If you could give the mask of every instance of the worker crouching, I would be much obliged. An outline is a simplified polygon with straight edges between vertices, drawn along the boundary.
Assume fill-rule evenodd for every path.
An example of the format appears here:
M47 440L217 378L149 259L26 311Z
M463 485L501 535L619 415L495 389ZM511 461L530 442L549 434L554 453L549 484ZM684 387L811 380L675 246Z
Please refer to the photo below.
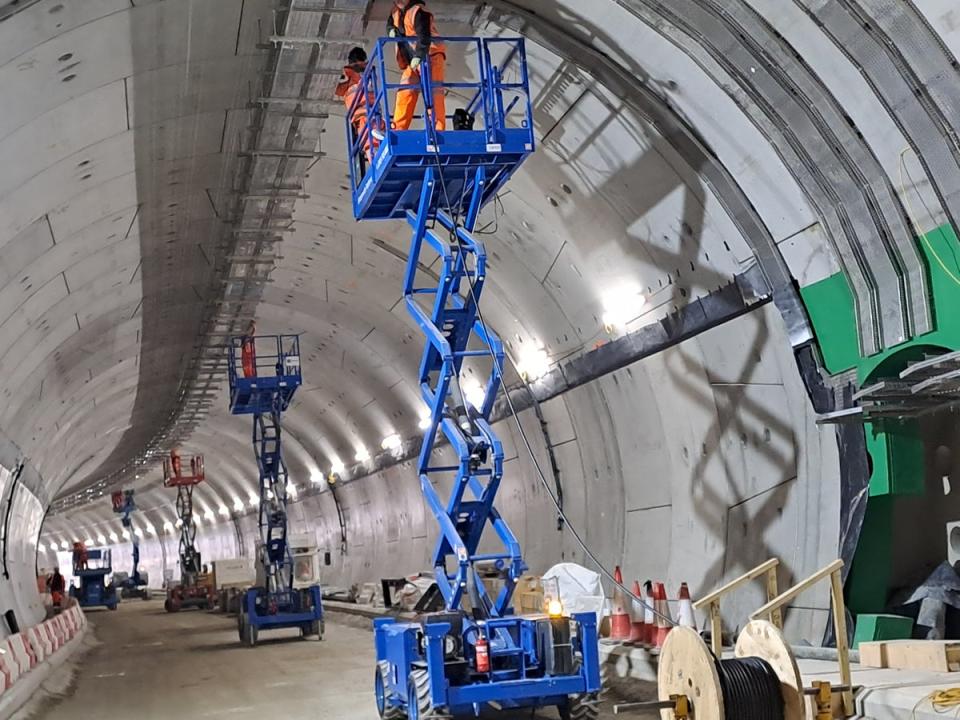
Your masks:
M420 92L420 67L429 60L431 82L435 85L433 92L433 121L436 131L444 131L446 127L446 109L444 88L446 53L444 44L434 39L439 36L433 14L427 10L424 0L395 0L394 7L387 21L387 33L392 38L401 37L409 39L397 44L397 62L402 73L401 83L410 88L397 91L393 122L396 130L407 130L411 126Z

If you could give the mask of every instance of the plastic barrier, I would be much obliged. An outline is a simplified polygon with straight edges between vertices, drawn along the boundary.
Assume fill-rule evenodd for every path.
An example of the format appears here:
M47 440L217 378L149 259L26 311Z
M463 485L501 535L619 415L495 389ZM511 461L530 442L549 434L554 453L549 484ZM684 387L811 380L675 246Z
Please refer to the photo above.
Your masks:
M5 689L9 689L16 682L20 675L19 665L12 653L5 644L0 647L0 673L3 676Z
M19 667L19 674L22 675L29 671L35 664L31 660L30 654L27 649L21 634L18 633L7 638L6 645Z
M56 636L59 646L64 645L69 639L66 634L63 626L59 619L59 615L45 622Z
M59 636L55 632L49 621L45 621L38 626L47 638L51 645L54 652L62 646L62 642Z
M26 635L32 647L38 662L42 662L53 653L53 649L51 644L39 626L34 626L26 629Z

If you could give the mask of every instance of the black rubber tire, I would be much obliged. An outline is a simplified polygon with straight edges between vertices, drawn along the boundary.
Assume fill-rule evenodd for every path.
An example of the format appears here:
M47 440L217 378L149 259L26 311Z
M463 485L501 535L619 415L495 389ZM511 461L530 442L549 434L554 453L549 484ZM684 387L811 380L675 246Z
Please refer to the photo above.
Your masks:
M241 643L245 642L246 638L245 621L245 616L242 612L238 615L237 626L239 639Z
M599 716L599 699L597 694L589 693L570 696L566 704L558 707L559 713L561 720L598 720Z
M378 713L381 720L407 720L408 716L403 707L389 704L386 691L389 686L390 663L387 661L379 661L375 673L375 696L376 694L376 684L378 680L382 685L384 692L384 707L382 711L379 706L379 701L377 702L378 708Z
M420 720L425 720L432 716L433 709L431 704L429 682L429 674L427 670L415 669L408 675L408 716ZM416 711L414 714L411 704L416 700Z
M317 620L319 621L313 621L310 625L310 630L309 634L316 635L318 640L322 641L323 639L325 628L325 622Z
M258 639L258 629L254 624L247 623L245 627L245 634L244 643L250 647L255 647Z

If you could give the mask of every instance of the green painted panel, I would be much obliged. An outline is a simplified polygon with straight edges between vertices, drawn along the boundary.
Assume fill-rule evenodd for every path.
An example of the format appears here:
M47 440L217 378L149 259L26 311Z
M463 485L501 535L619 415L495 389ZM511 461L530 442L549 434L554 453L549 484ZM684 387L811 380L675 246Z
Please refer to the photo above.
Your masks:
M919 434L918 424L913 421L886 425L881 432L871 425L866 426L866 445L872 461L872 468L869 492L871 496L888 495L923 495L925 488L924 469L925 465L923 441Z
M892 522L892 514L896 498L892 494L869 498L866 513L857 548L846 583L847 605L856 616L862 613L882 613L886 607L892 564L891 554L892 546L891 528Z
M800 292L815 332L827 370L833 375L856 367L860 362L860 353L853 299L844 274L841 272L800 289Z

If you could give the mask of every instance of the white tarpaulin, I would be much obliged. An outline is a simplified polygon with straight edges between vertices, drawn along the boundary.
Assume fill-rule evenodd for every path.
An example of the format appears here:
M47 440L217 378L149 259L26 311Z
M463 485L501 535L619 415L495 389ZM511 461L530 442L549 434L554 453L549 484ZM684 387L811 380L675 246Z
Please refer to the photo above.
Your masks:
M567 614L571 614L583 612L594 612L597 616L598 625L602 617L604 602L604 594L601 581L601 575L575 563L561 563L554 566L544 574L543 578L545 587L555 577L559 585L560 599Z

